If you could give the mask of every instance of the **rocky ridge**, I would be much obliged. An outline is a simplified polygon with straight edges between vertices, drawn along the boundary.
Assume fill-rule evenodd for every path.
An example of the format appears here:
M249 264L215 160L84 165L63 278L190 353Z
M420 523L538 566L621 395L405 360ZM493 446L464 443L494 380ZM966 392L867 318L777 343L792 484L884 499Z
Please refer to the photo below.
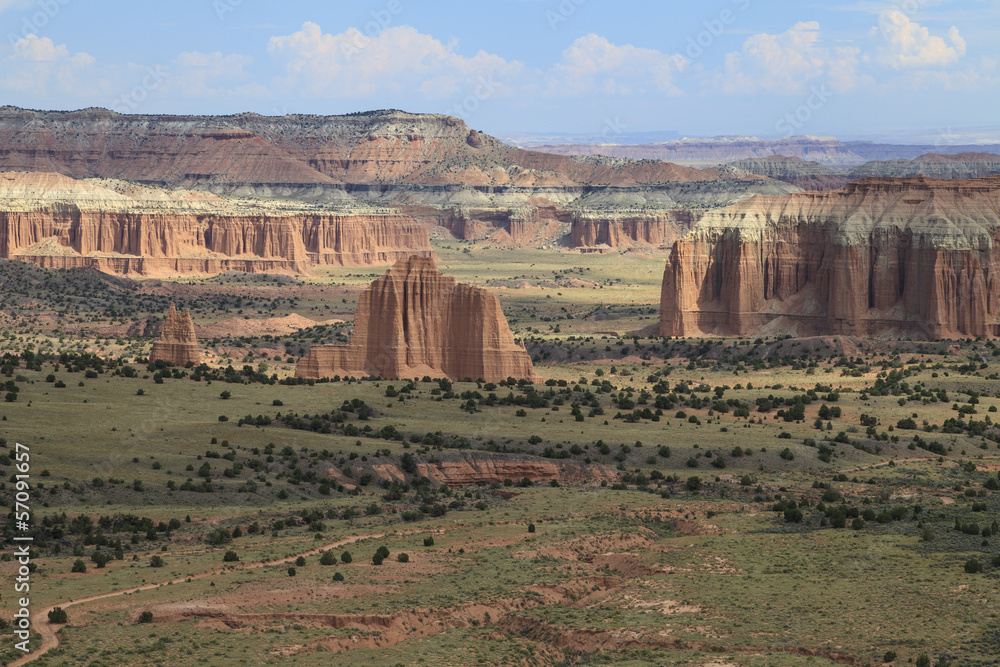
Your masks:
M397 263L362 293L355 315L353 336L346 346L313 346L296 367L296 377L307 378L377 376L390 379L430 376L461 380L468 378L497 382L511 377L532 380L536 377L529 357L523 346L515 342L496 297L486 290L457 282L453 278L442 276L431 258L412 256Z
M900 178L921 175L929 178L946 179L968 179L1000 174L1000 155L977 152L953 154L928 153L912 159L899 159L867 162L847 171L836 171L816 162L807 162L800 158L780 155L736 161L726 165L743 173L760 175L783 181L806 190L833 190L863 178L878 177L891 177Z
M919 145L887 144L859 141L842 142L832 137L794 136L775 140L767 140L754 137L721 137L702 139L684 139L651 144L624 145L610 144L584 145L577 144L533 146L533 150L561 155L600 156L634 159L662 160L689 165L712 165L750 159L768 159L776 155L797 157L807 161L814 161L835 169L849 169L870 161L887 160L912 160L926 153L953 154L986 151L1000 154L1000 144L947 145Z

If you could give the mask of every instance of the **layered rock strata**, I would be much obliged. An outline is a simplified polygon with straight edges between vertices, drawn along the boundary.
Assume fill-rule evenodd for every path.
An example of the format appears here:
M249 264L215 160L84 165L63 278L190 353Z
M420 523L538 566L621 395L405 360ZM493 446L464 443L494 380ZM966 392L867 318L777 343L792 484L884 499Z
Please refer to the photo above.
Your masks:
M838 172L815 161L807 161L795 156L776 155L765 158L753 158L729 163L729 166L747 173L760 175L784 181L806 190L831 190L843 187L848 183L859 179L849 177L843 172Z
M613 214L586 211L577 213L574 217L571 228L571 246L578 248L588 248L598 246L607 246L611 248L642 246L657 248L670 248L675 241L686 233L691 227L695 218L695 213L684 210L653 212L625 212Z
M904 179L866 179L833 192L808 192L779 197L759 197L705 214L688 234L673 245L662 283L660 333L665 336L715 335L742 336L764 331L800 335L914 335L931 337L996 336L1000 331L1000 176L957 182L917 177Z
M184 366L190 362L196 365L201 364L201 355L193 322L189 312L177 313L174 303L171 303L166 317L161 328L160 336L153 346L149 356L150 361L156 361L160 360L178 366Z
M63 113L0 107L0 170L55 172L78 178L112 178L227 195L396 206L425 205L444 210L458 206L503 209L527 207L571 206L579 199L628 199L628 206L656 205L665 198L693 197L694 203L719 205L740 199L748 193L771 194L795 191L785 183L715 168L697 169L656 161L562 156L518 149L468 127L461 119L437 114L411 114L393 109L338 116L294 115L274 118L245 113L228 116L125 115L97 108Z
M355 315L353 337L347 346L314 346L296 367L296 377L313 379L338 376L378 376L389 379L431 376L461 380L467 378L496 382L510 378L535 380L535 375L530 358L522 345L515 342L496 297L486 290L463 284L441 274L431 258L412 256L398 262L363 292Z
M290 209L267 203L224 199L203 193L171 192L150 188L128 196L102 186L54 174L1 173L0 182L0 257L23 259L48 268L93 267L106 272L144 276L217 273L227 271L306 273L316 265L359 266L390 263L409 254L431 254L426 228L409 217L378 209L335 211Z

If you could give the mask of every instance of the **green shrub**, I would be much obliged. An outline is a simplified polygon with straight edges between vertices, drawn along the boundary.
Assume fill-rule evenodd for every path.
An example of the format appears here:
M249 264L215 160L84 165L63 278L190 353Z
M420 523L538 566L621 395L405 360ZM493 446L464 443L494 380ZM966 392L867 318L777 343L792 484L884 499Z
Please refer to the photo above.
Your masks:
M429 547L434 545L434 540L433 536L428 536L424 538L423 543L424 547Z
M150 567L157 568L164 567L166 563L162 557L158 555L153 555L150 561Z
M86 572L87 568L85 562L81 559L76 559L71 568L71 572L76 573L81 573Z
M352 562L352 557L349 551L344 551L341 556L341 561L346 564L348 564Z
M965 572L970 574L981 573L983 569L982 563L975 558L972 558L965 562L964 567Z
M319 560L319 564L326 566L335 565L337 561L336 557L332 551L325 551Z
M409 557L407 553L399 553L397 557L397 561L401 563L406 563L409 561Z
M48 612L48 619L50 623L63 624L68 622L67 614L65 610L60 607L55 607Z
M234 550L229 550L225 552L223 559L224 562L238 562L239 560L238 554Z
M143 611L139 617L138 622L142 624L151 623L153 619L153 614L149 611Z

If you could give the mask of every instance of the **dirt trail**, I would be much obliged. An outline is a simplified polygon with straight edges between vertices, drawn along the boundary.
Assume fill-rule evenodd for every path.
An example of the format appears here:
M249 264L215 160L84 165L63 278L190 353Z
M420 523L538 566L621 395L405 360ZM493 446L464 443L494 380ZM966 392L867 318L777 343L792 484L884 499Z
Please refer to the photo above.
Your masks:
M48 622L48 613L58 606L64 609L81 604L142 591L151 590L170 584L178 584L235 571L257 569L270 565L282 564L295 561L299 556L311 556L323 551L336 548L368 539L376 539L385 537L386 533L374 533L350 537L296 554L275 560L261 561L219 568L198 574L180 577L160 582L94 595L49 606L35 613L32 618L32 627L42 635L42 641L39 649L8 664L8 667L16 667L32 662L59 645L58 627Z

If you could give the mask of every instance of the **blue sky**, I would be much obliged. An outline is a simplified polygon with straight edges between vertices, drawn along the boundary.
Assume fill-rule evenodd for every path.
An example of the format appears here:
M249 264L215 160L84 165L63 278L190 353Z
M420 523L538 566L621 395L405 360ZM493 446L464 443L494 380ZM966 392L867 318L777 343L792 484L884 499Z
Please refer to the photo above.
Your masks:
M80 0L0 0L0 103L47 110L98 106L133 113L338 113L389 107L462 116L473 127L498 135L523 132L602 134L612 141L619 132L675 130L686 136L811 134L869 138L921 138L946 143L996 137L1000 79L1000 3L995 0L917 0L820 2L781 0L632 1L582 0L361 0L346 2L238 0L172 0L168 3Z

